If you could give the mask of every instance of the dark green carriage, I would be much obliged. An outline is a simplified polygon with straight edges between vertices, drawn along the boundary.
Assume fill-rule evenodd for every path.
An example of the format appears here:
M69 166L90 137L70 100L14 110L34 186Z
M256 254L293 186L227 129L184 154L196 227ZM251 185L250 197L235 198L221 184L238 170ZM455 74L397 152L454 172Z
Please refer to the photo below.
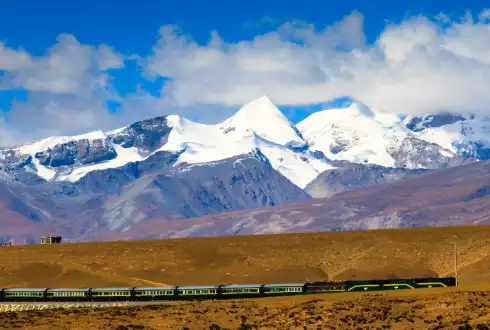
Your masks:
M46 297L46 292L47 288L11 288L3 290L3 301L44 301Z
M113 288L92 288L90 291L90 299L96 301L112 301L131 300L133 296L132 291L133 293L133 288L125 287L117 287Z
M134 298L137 300L147 301L160 300L172 300L176 298L176 287L172 287L168 286L169 287L135 287L133 290Z
M46 292L46 299L49 301L84 301L90 299L90 289L86 288L58 288L56 289L48 289Z
M218 298L219 288L221 286L180 286L176 288L176 290L178 299L186 300L207 299L214 299Z
M263 295L262 289L263 285L261 284L257 284L239 285L233 284L231 285L224 285L219 288L219 293L220 297L224 299L231 298L244 298L257 297Z
M286 295L295 295L305 293L305 287L306 283L288 283L286 284L265 284L262 289L265 296Z

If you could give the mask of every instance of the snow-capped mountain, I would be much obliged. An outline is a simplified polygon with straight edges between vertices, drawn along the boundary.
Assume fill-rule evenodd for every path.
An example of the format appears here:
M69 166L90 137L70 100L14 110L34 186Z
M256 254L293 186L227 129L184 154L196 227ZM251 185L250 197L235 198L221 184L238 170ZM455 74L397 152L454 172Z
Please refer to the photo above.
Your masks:
M426 140L418 139L416 134L407 128L397 115L378 112L359 102L353 102L348 108L324 110L311 115L297 125L298 128L311 150L317 150L322 152L329 158L335 160L345 160L355 163L373 164L387 167L415 169L420 168L429 168L433 169L459 164L460 160L451 150Z
M322 172L336 168L338 161L371 164L387 167L416 169L421 168L433 169L461 164L462 160L455 155L474 156L469 153L463 154L455 148L457 141L450 144L440 138L432 138L440 127L420 131L407 124L418 123L417 127L429 121L424 121L408 118L403 122L395 115L378 112L355 100L348 108L324 110L313 114L297 125L293 125L271 101L268 97L264 96L245 105L235 115L216 125L199 124L176 115L154 118L135 123L130 126L107 132L98 131L76 136L52 137L17 147L2 150L3 164L21 181L27 183L70 181L75 183L90 172L122 167L135 162L144 162L150 156L163 151L179 154L175 164L196 164L217 161L259 150L272 167L299 187L304 188Z
M258 148L274 168L298 186L302 188L322 172L333 167L327 159L316 156L307 151L307 145L295 127L267 97L262 97L244 106L235 115L219 124L213 125L198 124L177 116L168 116L168 122L172 130L169 135L167 143L160 150L175 151L184 150L178 162L195 163L205 163L247 153ZM295 152L300 150L304 152Z
M393 167L395 162L389 151L397 146L407 135L407 130L401 123L399 118L395 115L378 113L360 103L354 102L347 108L324 110L311 115L297 125L299 130L311 148L322 152L329 158L340 160L348 160L355 163L368 163Z
M99 131L77 136L53 137L11 148L0 149L0 173L16 180L0 181L0 192L8 182L15 182L15 188L8 214L16 213L11 217L38 221L35 229L55 227L69 237L90 238L97 230L124 231L143 221L184 219L225 212L273 206L323 196L331 196L341 192L417 176L424 171L415 169L438 169L472 162L471 154L459 152L453 144L429 139L431 130L450 127L473 118L439 120L407 118L402 122L397 116L376 111L356 101L347 108L325 110L314 114L295 126L281 112L268 97L264 96L247 104L231 117L216 125L206 125L193 122L177 115L163 116L136 122L128 126L107 132ZM484 121L480 120L472 131L484 134ZM26 207L16 208L22 200L29 201ZM475 134L466 133L465 137L471 139Z
M176 115L161 117L136 123L128 127L108 132L99 131L72 137L53 137L4 151L7 166L14 163L31 173L35 173L46 181L66 181L75 182L91 171L121 167L129 163L145 161L150 155L163 151L181 153L176 165L183 163L194 164L216 161L244 154L259 149L273 167L295 184L302 188L322 172L333 167L329 160L307 151L308 147L296 128L267 97L261 97L240 109L234 116L216 125L207 125L196 123Z
M66 181L75 182L91 171L121 167L131 162L143 161L150 155L156 152L159 147L164 144L170 129L167 125L167 117L158 117L153 119L137 122L127 127L107 132L98 131L76 136L51 137L43 140L3 151L4 157L8 167L12 163L18 167L23 167L35 172L39 176L46 181Z
M454 114L439 114L437 115L411 116L404 119L404 124L413 131L415 136L419 139L440 145L454 153L464 157L474 157L481 160L490 159L490 116Z

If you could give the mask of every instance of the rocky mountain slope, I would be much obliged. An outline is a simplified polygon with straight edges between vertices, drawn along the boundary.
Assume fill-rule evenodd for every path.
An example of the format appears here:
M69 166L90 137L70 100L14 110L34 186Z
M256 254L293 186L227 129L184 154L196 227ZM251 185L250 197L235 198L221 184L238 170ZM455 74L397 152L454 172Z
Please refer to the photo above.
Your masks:
M329 198L320 198L263 209L239 211L206 216L177 223L173 221L154 221L134 227L130 232L98 236L98 239L139 238L143 235L148 238L171 237L184 237L267 234L294 232L354 230L464 225L490 224L490 161L482 161L466 165L423 173L410 178L380 185L375 185L341 193Z
M438 115L412 116L405 118L404 123L411 131L416 132L415 136L419 139L437 144L463 157L473 157L479 159L490 159L490 117L479 115L440 114Z
M2 227L1 236L35 238L38 232L57 232L69 238L87 239L98 230L121 231L128 230L133 225L152 218L181 219L229 211L272 206L310 198L303 190L293 184L255 154L243 155L212 163L190 165L186 164L172 166L178 158L172 153L163 152L154 155L149 161L130 163L121 168L91 172L76 182L51 182L34 185L28 185L14 181L15 190L9 211L15 213L15 217L37 223L36 227L12 226L12 228ZM27 198L31 203L27 205L21 202ZM0 194L4 187L0 184ZM13 219L7 219L12 222L18 222Z
M4 226L0 231L0 236L22 235L31 237L54 230L70 238L90 239L99 233L128 231L156 220L174 221L256 208L269 207L321 197L330 197L342 192L419 176L423 172L467 164L487 157L481 135L485 133L486 118L458 116L407 117L403 122L397 116L381 113L355 101L346 109L330 109L313 114L297 125L293 125L267 97L262 97L241 108L235 115L216 125L199 124L176 115L147 119L116 130L105 132L99 131L77 136L53 137L14 147L0 149L0 166L5 180L0 182L0 191L5 185L5 203L0 206L0 217L5 208ZM452 125L471 126L479 135L467 133L463 137L448 134L456 129ZM469 152L457 147L464 144L482 145L478 152ZM444 131L444 141L433 138L435 129ZM212 234L223 233L217 228ZM177 227L186 227L181 221Z
M353 190L373 185L378 185L396 181L409 178L419 174L425 173L430 170L424 169L416 169L412 170L401 168L390 168L374 165L354 164L348 164L342 167L326 171L321 174L306 186L304 190L313 198L319 198L330 197L341 192Z

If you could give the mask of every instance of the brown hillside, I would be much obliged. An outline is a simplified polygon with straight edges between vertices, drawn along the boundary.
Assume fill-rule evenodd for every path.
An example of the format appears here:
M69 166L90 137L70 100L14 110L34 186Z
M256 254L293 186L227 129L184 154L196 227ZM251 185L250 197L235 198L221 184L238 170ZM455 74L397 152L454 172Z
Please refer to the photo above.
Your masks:
M206 284L291 282L350 279L355 272L357 279L369 279L395 277L453 276L454 241L458 241L461 283L464 288L490 288L490 226L470 227L426 228L272 235L135 241L121 241L117 242L18 246L0 248L0 287L86 287L119 285Z

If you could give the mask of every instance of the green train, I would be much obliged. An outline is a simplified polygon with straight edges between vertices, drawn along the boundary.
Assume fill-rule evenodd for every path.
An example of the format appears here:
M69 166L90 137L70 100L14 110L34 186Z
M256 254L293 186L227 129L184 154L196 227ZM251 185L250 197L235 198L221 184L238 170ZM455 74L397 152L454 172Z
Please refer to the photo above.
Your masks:
M0 289L0 301L4 302L13 301L127 301L186 300L215 299L260 297L290 295L324 293L357 292L362 292L386 290L397 290L444 287L456 286L456 278L452 277L445 278L425 278L403 279L375 280L331 282L318 282L298 283L227 285L201 286L138 287L92 288L6 288Z

